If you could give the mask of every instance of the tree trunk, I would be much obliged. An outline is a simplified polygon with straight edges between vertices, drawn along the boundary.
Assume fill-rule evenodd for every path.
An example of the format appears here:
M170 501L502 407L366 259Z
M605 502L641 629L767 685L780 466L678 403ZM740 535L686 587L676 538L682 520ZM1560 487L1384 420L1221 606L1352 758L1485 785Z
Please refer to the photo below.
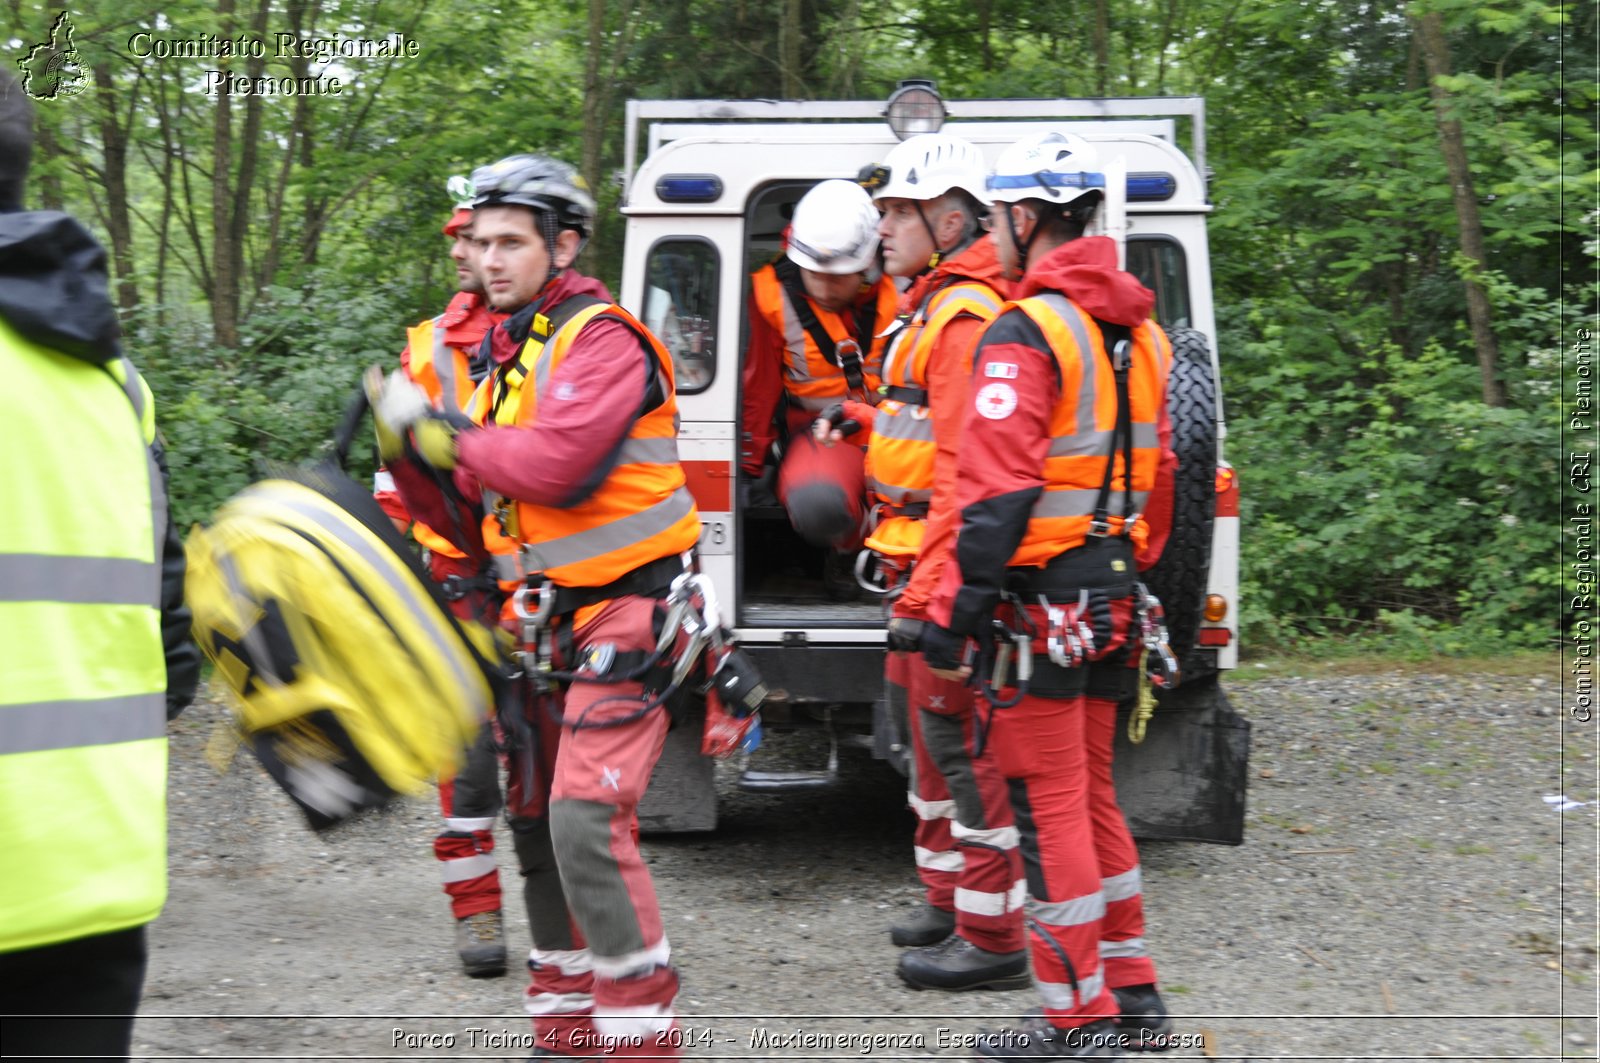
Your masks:
M581 107L582 123L582 137L580 149L580 170L593 189L598 190L600 158L604 137L601 94L603 90L600 80L605 33L605 17L607 0L588 0L587 41L584 58L584 89Z
M801 0L783 0L783 11L779 35L780 64L782 76L782 94L785 99L802 99L805 94L804 83L801 77L802 65L802 41L803 33Z
M979 36L981 51L981 68L985 73L993 71L992 25L993 21L993 0L979 0L976 4L979 20Z
M625 0L618 13L615 32L608 30L607 0L589 0L582 111L583 132L580 148L580 170L598 204L605 187L603 178L604 148L608 132L614 127L616 98L623 67L639 21L636 0ZM597 217L591 247L599 246L600 229L605 215L603 210Z
M1095 96L1104 97L1108 94L1109 74L1109 23L1108 0L1095 0L1094 7L1093 42L1095 61Z
M211 311L214 339L218 345L229 349L238 347L239 279L236 267L239 255L234 243L233 210L233 194L231 184L233 147L231 94L225 89L217 93L213 119L212 189L212 274ZM234 36L234 0L218 0L219 27L223 36ZM225 66L228 60L217 60Z
M249 234L249 205L255 182L260 134L262 104L260 95L251 94L246 101L244 124L240 139L240 161L233 185L230 248L233 257L229 268L238 288L242 290L247 274L244 257L246 241ZM267 37L268 0L261 0L252 22L252 32L256 40ZM246 75L253 80L264 75L265 59L252 56L246 63ZM253 303L254 289L251 293Z
M39 209L61 211L64 205L64 194L60 178L51 170L47 170L34 182L38 192L37 200L30 200L25 194L24 202L37 202ZM56 158L62 156L62 150L51 127L41 118L36 118L37 137L36 135L37 157Z
M1469 321L1480 370L1484 403L1495 408L1509 404L1504 384L1500 377L1498 344L1491 324L1491 309L1486 291L1477 278L1486 262L1483 230L1465 149L1463 132L1459 121L1452 113L1452 98L1441 81L1450 76L1450 58L1441 15L1435 12L1412 17L1418 33L1428 76L1442 150L1451 184L1460 235L1460 251L1470 264L1464 282Z
M102 145L103 163L100 170L106 197L105 216L116 280L116 299L119 311L128 312L138 308L139 300L133 273L131 227L127 189L127 173L129 130L118 112L117 101L124 98L130 118L134 107L134 93L121 93L117 88L108 61L95 64L92 71L101 109L97 123Z

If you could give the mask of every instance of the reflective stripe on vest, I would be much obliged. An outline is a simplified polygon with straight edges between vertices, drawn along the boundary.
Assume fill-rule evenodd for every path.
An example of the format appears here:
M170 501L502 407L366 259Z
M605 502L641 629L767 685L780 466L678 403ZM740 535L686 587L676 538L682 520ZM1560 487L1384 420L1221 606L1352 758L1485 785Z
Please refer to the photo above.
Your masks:
M160 567L152 561L128 558L64 557L51 554L0 554L0 602L52 601L79 604L104 604L137 605L150 603L152 586L159 593Z
M792 403L814 413L847 397L848 387L843 371L821 351L802 324L773 266L769 264L752 275L752 301L758 313L784 341L784 386ZM863 343L862 368L870 399L882 383L881 371L885 342L883 337L874 337L869 345ZM822 309L812 304L818 319L831 337L838 341L851 337L855 327L851 317ZM887 321L893 317L897 295L892 284L880 283L876 291L878 320Z
M7 416L0 420L0 483L6 484L6 518L0 521L0 775L0 846L15 873L0 875L0 952L33 948L142 925L157 915L165 898L166 672L160 621L160 557L166 529L166 501L150 447L155 438L153 403L140 377L124 359L96 366L28 342L0 319L0 363L6 366Z
M926 407L888 399L879 406L869 444L866 471L877 497L893 505L930 501L932 496L936 447L934 425ZM933 291L916 310L908 324L894 335L884 361L883 378L886 385L925 390L928 385L928 365L945 328L963 314L988 322L998 313L1002 300L992 287L977 281L961 281Z
M678 458L676 400L671 358L653 336L617 305L598 304L574 313L542 344L531 336L520 355L490 374L474 399L474 421L526 426L536 423L539 402L548 394L549 383L584 327L602 315L617 319L637 335L653 360L665 401L636 418L618 449L614 464L595 492L575 506L562 508L512 501L516 538L524 545L518 558L521 573L539 572L560 586L601 587L654 560L690 549L699 538L699 519ZM492 406L503 373L507 385L500 403ZM523 376L532 377L532 388L525 386Z
M72 700L6 705L0 712L0 755L99 746L164 737L166 724L164 691L92 700Z
M450 412L465 412L471 402L476 386L470 375L471 352L446 345L447 330L441 325L443 314L408 329L409 354L408 363L409 375L427 394L435 406Z
M1098 324L1087 313L1060 293L1049 292L1006 305L1025 313L1040 328L1056 361L1063 389L1051 412L1049 449L1043 468L1044 490L1032 508L1027 530L1009 565L1040 565L1085 541L1109 459L1112 469L1109 524L1116 533L1130 514L1125 513L1123 454L1110 455L1117 414L1117 389ZM1160 457L1157 424L1172 356L1165 334L1151 321L1132 328L1133 353L1128 382L1132 427L1133 472L1132 515L1137 519L1154 484ZM1135 548L1142 548L1148 534L1144 520L1138 518L1130 531Z

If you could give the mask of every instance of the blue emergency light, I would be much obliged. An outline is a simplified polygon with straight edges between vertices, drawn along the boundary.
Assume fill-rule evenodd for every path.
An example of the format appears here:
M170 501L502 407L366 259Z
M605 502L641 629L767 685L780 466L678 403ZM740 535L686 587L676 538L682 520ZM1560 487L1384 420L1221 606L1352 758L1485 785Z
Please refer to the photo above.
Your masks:
M719 177L705 174L674 174L664 176L655 183L655 190L658 198L665 202L686 203L710 203L720 199L724 188Z
M1140 172L1127 174L1126 182L1126 197L1128 201L1151 202L1165 201L1173 197L1177 190L1177 181L1171 174L1162 172Z

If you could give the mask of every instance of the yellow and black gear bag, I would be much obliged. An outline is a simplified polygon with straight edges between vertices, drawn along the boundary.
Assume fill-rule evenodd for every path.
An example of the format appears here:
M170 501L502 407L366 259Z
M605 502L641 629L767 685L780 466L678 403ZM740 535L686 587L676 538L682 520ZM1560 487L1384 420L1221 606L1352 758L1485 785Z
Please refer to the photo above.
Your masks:
M292 469L246 488L223 505L209 525L194 529L187 539L187 592L196 640L215 666L215 675L232 693L234 724L269 774L301 808L313 828L321 830L401 793L418 792L432 779L453 774L480 728L493 712L504 681L492 633L481 625L458 619L372 496L330 462L312 469Z

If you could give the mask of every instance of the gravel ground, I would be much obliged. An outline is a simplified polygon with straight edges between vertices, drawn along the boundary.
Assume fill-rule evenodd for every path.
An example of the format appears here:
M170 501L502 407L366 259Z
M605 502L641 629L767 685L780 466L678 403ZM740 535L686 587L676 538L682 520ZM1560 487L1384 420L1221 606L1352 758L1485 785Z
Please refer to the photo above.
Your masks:
M1546 796L1596 799L1596 727L1567 721L1554 678L1400 673L1304 677L1279 667L1247 667L1228 684L1232 700L1254 725L1249 824L1242 847L1155 843L1143 847L1148 934L1185 1045L1165 1059L1596 1058L1596 805L1555 812ZM152 957L134 1048L139 1059L335 1059L526 1058L519 975L475 981L460 974L430 846L439 821L431 799L414 799L318 838L246 756L219 774L206 750L223 710L205 702L173 724L169 906L151 930ZM692 1059L966 1059L960 1038L1014 1020L1033 1000L1028 992L946 995L912 992L895 979L886 926L918 903L900 779L861 752L846 750L843 784L831 792L777 797L736 793L728 772L718 832L646 840L683 981L679 1005ZM813 735L769 736L766 754L816 760ZM528 944L525 921L513 906L507 913L513 953Z

